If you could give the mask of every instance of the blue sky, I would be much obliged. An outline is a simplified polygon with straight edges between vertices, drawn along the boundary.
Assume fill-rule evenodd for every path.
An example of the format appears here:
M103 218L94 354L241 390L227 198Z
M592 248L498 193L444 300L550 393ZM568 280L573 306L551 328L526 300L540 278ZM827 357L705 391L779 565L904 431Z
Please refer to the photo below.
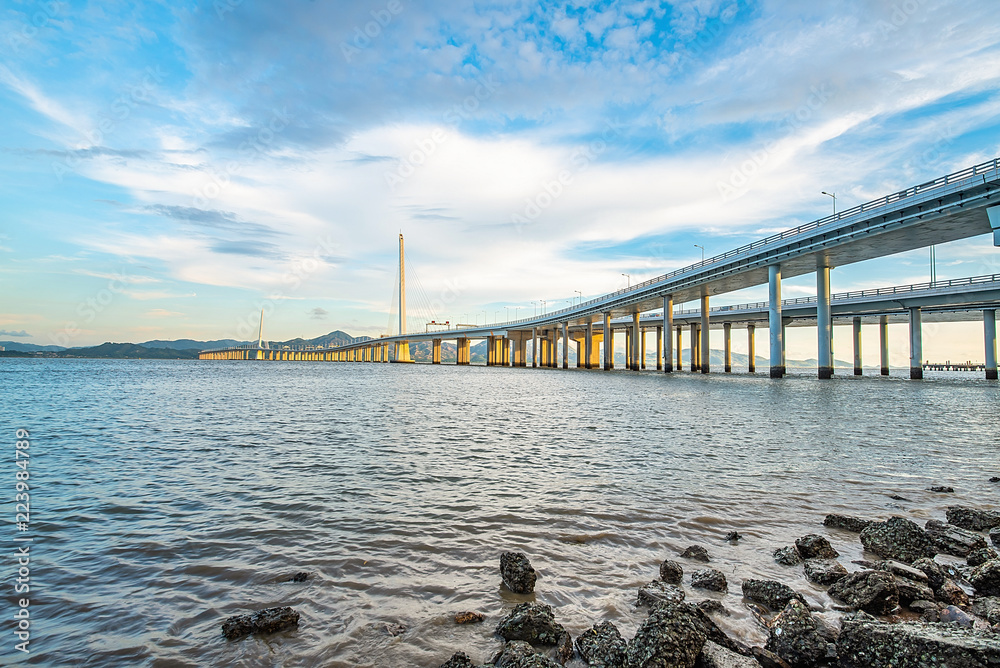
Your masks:
M0 237L0 339L80 345L159 338L243 338L264 305L269 338L311 337L336 329L373 336L386 331L394 291L397 233L405 233L413 286L411 327L428 318L464 320L530 311L539 299L552 305L605 292L663 273L709 255L831 212L833 202L819 191L834 191L842 208L1000 155L1000 23L988 3L965 1L730 2L726 1L590 3L361 1L357 2L219 0L212 2L11 2L0 9L0 161L4 182ZM833 270L833 291L927 280L925 250ZM986 237L938 248L940 278L1000 273L1000 256ZM930 335L930 349L964 338L957 326ZM787 282L787 297L815 293L812 277ZM812 357L815 344L796 334L789 354ZM765 298L758 288L718 299L734 303Z

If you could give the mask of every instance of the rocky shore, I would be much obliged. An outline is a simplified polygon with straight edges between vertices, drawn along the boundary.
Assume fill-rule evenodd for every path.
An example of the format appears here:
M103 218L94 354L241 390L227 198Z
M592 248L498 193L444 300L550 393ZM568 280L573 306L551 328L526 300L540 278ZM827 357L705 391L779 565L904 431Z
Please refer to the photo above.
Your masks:
M677 557L706 564L687 574L687 589L683 564L667 557L662 563L657 577L637 590L636 605L648 611L632 639L625 639L611 621L600 621L574 639L558 621L558 610L538 602L519 603L497 624L495 632L505 645L485 663L476 663L463 651L456 652L440 668L558 668L576 657L587 666L607 668L801 668L822 667L861 668L1000 668L1000 553L1000 512L953 505L946 509L946 521L930 519L923 527L900 516L880 521L830 514L822 522L826 527L855 532L869 559L845 564L827 538L817 531L772 551L776 563L800 570L808 580L826 588L835 610L844 613L836 627L809 606L804 596L779 580L744 579L738 583L743 599L733 597L730 606L744 605L768 634L764 646L751 646L723 631L713 618L726 613L726 606L713 598L695 603L686 599L700 591L729 592L726 574L711 567L709 553L703 546L691 546ZM500 578L511 592L532 593L541 578L525 554L505 553L500 557Z

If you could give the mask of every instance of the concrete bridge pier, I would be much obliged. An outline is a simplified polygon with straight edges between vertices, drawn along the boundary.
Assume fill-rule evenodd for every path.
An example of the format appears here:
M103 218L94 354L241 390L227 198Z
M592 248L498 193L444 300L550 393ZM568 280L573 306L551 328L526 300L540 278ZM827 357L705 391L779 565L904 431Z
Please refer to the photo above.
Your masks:
M985 356L985 378L991 380L998 380L997 353L996 314L995 309L987 309L983 311L984 320Z
M532 349L532 368L538 368L538 336L537 327L533 327L531 331Z
M830 269L824 260L817 266L817 328L818 350L818 378L823 379L832 378L834 371L832 333L832 327L830 277Z
M442 339L434 339L432 342L432 364L441 364L442 352Z
M562 369L569 369L569 336L568 323L564 322L562 326L563 351L562 352Z
M695 372L700 369L699 354L700 347L699 344L699 335L698 324L694 323L689 324L690 332L689 355L689 368L691 372Z
M456 365L469 365L471 358L471 349L470 340L467 338L458 338L456 342Z
M711 355L710 342L709 311L709 295L703 294L701 298L700 355L699 353L701 373L706 374L710 372L710 353Z
M769 310L770 356L770 378L782 378L785 374L785 368L783 350L783 325L781 313L781 276L780 265L769 265Z
M910 379L923 379L922 355L921 308L912 306L909 310L910 355Z
M724 373L732 373L732 358L731 335L731 323L726 322L723 326L724 336Z
M854 375L859 376L863 375L862 360L862 341L861 336L862 330L861 328L862 322L860 317L853 317L853 337L854 359Z
M603 334L604 356L604 370L612 370L614 367L614 345L613 332L611 326L611 313L603 313Z
M640 362L640 344L642 333L640 330L640 315L637 311L633 313L631 333L631 360L630 369L634 371L639 371L641 367Z
M752 323L748 323L747 327L748 335L748 373L755 373L756 368L755 361L756 356L755 353L755 325Z
M661 326L656 326L656 371L662 371L663 367L663 334L664 328ZM669 337L669 329L668 332L668 339Z
M674 367L673 362L672 340L673 326L673 299L672 295L663 296L663 350L664 365L663 370L668 373L673 372Z
M587 370L592 368L592 362L594 345L593 328L593 323L589 321L585 324L584 347L584 353L585 355L584 366Z
M888 335L888 316L882 315L879 319L880 345L880 374L884 376L889 376L889 358Z
M683 325L677 325L676 330L676 361L677 359L676 367L678 371L683 371L682 354Z
M639 339L639 348L638 361L640 370L645 370L646 366L646 353L647 349L646 340L646 334L647 332L645 328L641 328Z

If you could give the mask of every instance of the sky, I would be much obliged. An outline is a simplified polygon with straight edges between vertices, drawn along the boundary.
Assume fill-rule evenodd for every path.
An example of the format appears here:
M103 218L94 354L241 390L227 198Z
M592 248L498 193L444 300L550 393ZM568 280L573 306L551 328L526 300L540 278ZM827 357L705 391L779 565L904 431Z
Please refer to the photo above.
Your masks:
M393 328L400 233L406 236L409 328L421 330L426 319L484 323L566 306L678 268L773 233L1000 155L1000 23L990 2L924 0L609 2L328 1L50 2L7 0L0 13L0 166L3 182L0 222L0 340L75 346L156 339L254 339L262 308L265 339L311 338L337 329L374 337ZM927 281L931 270L927 249L832 269L832 292ZM1000 273L1000 252L986 236L936 247L938 279ZM925 332L925 354L933 359L982 359L982 324L937 325ZM815 330L791 332L789 357L815 357ZM784 282L785 298L816 294L813 275ZM765 286L714 298L718 305L767 299ZM905 328L892 330L892 363L906 364ZM835 335L836 356L850 360L849 337Z

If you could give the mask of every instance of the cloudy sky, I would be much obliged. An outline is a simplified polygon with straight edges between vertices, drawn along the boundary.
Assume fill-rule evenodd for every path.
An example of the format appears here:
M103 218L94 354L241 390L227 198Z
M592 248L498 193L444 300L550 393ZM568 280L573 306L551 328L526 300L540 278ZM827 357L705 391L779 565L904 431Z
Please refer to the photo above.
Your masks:
M378 336L392 321L398 233L406 235L411 328L425 319L483 322L602 294L701 259L767 234L829 214L835 202L844 208L1000 155L1000 23L991 4L969 0L732 1L556 3L381 0L364 1L46 2L11 0L0 11L0 161L4 181L0 236L0 339L78 345L160 338L245 338L264 306L267 338L313 337L335 329ZM928 251L833 269L833 292L928 280ZM1000 255L986 236L937 248L938 278L1000 273ZM927 347L951 358L982 357L981 325L933 329ZM815 334L795 334L788 354L815 357ZM816 294L813 276L786 282L785 296ZM728 304L767 298L757 288L716 300ZM900 334L893 362L905 360L906 344Z

